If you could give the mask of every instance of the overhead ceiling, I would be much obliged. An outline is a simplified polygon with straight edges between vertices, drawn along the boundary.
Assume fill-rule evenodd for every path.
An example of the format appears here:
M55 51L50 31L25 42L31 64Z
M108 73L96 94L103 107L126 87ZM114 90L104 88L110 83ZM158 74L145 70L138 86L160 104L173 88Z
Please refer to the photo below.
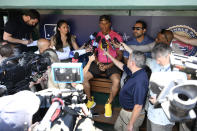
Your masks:
M85 10L89 9L92 10L96 9L103 10L130 10L197 10L197 0L0 0L0 9L50 9L64 9Z

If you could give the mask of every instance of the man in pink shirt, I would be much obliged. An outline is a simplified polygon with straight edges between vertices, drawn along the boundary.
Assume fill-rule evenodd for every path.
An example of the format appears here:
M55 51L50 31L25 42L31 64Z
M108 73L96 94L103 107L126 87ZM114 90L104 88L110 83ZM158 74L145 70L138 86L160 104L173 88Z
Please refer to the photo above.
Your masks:
M101 30L97 35L96 37L100 37L101 39L98 43L98 47L95 51L96 56L95 61L91 64L90 68L86 74L84 74L84 89L86 94L88 98L88 103L86 104L88 108L93 108L96 104L91 96L90 91L90 87L89 80L95 77L99 77L101 74L105 74L111 81L112 79L112 89L110 93L109 98L105 105L105 117L111 117L112 115L111 103L118 92L120 85L120 71L114 64L111 60L111 59L106 56L103 50L107 50L110 54L111 55L117 59L120 60L122 59L122 51L119 50L119 48L115 48L113 45L114 41L114 39L116 39L120 42L122 42L122 37L117 33L112 30L111 29L111 20L110 16L106 15L101 15L99 21L99 26Z

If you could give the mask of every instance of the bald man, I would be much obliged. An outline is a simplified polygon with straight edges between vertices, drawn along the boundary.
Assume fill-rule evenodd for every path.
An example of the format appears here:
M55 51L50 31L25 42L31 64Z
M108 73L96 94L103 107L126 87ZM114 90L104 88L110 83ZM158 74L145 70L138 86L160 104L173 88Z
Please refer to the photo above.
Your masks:
M39 39L37 43L38 49L40 54L44 52L46 50L50 48L51 44L49 40L41 38L42 39Z

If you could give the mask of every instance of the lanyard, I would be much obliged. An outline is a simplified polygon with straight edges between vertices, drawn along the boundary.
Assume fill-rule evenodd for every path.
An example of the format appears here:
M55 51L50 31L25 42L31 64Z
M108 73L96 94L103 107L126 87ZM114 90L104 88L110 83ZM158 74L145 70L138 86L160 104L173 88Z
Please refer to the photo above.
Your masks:
M169 65L169 67L163 70L161 68L160 71L162 71L167 72L171 67Z

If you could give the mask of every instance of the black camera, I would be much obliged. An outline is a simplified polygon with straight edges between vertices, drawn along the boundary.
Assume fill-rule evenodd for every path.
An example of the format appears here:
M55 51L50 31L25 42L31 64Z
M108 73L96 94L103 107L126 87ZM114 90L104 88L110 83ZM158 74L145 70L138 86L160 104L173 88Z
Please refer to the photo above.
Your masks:
M8 91L8 94L13 94L17 92L22 90L29 89L29 82L32 81L37 81L37 79L41 77L44 72L46 71L48 66L52 64L51 63L49 56L44 55L40 55L31 53L23 53L23 54L18 56L7 58L9 59L4 60L2 65L0 68L0 83L1 85L5 85ZM16 63L9 64L9 61L14 61L13 60L18 62Z

